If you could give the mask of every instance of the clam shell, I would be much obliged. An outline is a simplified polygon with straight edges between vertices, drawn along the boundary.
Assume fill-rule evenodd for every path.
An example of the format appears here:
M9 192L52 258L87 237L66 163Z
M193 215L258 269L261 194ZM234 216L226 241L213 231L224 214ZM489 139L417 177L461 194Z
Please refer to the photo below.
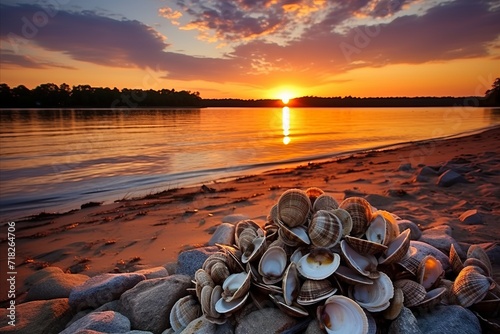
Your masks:
M419 241L414 240L410 240L409 256L413 257L421 262L425 256L429 255L433 256L440 261L446 273L450 268L450 261L448 256L435 247L429 244Z
M364 239L358 238L351 236L345 236L344 238L349 245L357 252L361 254L368 254L375 255L384 252L388 247L380 243L374 242Z
M350 215L346 210L339 208L330 211L339 218L343 228L342 231L342 235L345 236L349 235L351 232L353 227L353 223L352 219Z
M383 313L383 317L388 320L393 320L397 318L401 311L404 305L404 296L403 291L399 288L395 288L394 291L394 295L392 299L390 301L390 306L386 309L385 309Z
M219 284L212 289L212 292L210 298L210 306L207 314L204 314L209 322L217 324L222 324L226 322L227 318L222 316L216 309L215 307L218 300L222 299L222 288Z
M261 276L264 283L269 284L273 284L278 282L282 280L283 274L286 268L287 262L287 254L283 248L274 246L268 248L261 258L259 262L258 271Z
M251 273L242 272L241 273L231 274L223 283L222 287L223 291L222 293L222 297L225 301L229 303L234 300L242 298L245 294L249 291L251 283Z
M324 194L324 191L321 189L317 187L311 187L307 189L306 189L305 193L306 193L310 200L311 206L311 210L315 202L318 197Z
M289 227L293 227L301 225L305 223L307 219L311 209L311 203L309 198L307 194L303 191L299 189L289 189L282 193L278 201L278 216L280 221Z
M486 253L483 248L482 248L478 245L471 245L468 250L467 253L467 258L474 258L480 260L488 269L489 273L493 272L491 261Z
M315 246L320 247L332 247L336 245L340 240L342 236L342 226L340 220L334 214L329 211L325 210L318 210L313 216L308 228L308 234L311 241Z
M246 248L242 255L241 260L242 263L245 264L248 262L256 260L260 258L265 251L266 249L266 243L267 239L263 236L259 237L257 237L253 239L252 243Z
M455 274L458 275L461 270L463 269L464 265L457 252L455 248L453 242L450 247L450 251L449 258L452 269Z
M188 295L183 297L176 301L171 310L169 318L172 329L176 332L180 332L193 320L201 316L202 312L199 304L193 295Z
M306 279L302 285L299 293L297 299L297 303L301 305L311 305L326 299L334 294L337 290L329 281L325 279L321 280L316 280Z
M225 280L230 274L230 272L226 264L222 262L217 262L211 267L210 271L210 275L212 279L215 284L222 284Z
M241 258L242 254L240 250L234 247L227 245L220 244L216 244L226 255L226 261L228 268L229 269L231 273L235 273L239 272L244 271L244 267L242 263L241 262Z
M345 240L342 240L340 244L342 257L345 261L349 267L353 269L360 274L372 278L376 278L380 275L377 269L377 260L374 255L366 254L362 255L357 252L350 246L349 246Z
M388 247L384 254L379 259L379 263L385 265L393 263L398 262L402 259L407 255L411 240L410 239L410 230L408 229L404 231L388 245Z
M387 211L377 210L372 214L372 218L366 231L366 238L367 240L381 244L387 245L399 235L399 228L394 218Z
M281 311L293 317L307 317L309 314L307 310L298 304L294 303L290 305L287 304L282 296L278 294L272 295L274 294L268 294L271 299L278 307Z
M288 305L292 305L293 302L296 298L300 290L300 280L299 280L297 268L295 263L291 262L287 268L283 276L282 286L284 302Z
M350 215L352 219L353 225L351 232L351 236L360 237L365 233L372 216L371 206L368 201L361 197L350 197L345 199L340 203L339 208L346 210Z
M428 292L427 293L424 299L414 307L416 309L420 311L428 311L437 305L441 303L446 294L447 290L445 287L440 287L433 289Z
M214 288L212 286L206 285L208 286L204 286L198 298L199 302L200 302L202 311L204 315L210 314L211 300L212 293Z
M338 208L339 206L338 202L330 195L324 193L324 194L321 195L317 197L313 204L312 208L313 212L316 212L320 210L334 210Z
M416 276L418 267L420 264L420 259L417 259L419 258L412 256L408 255L399 260L400 261L395 263L412 275ZM408 252L408 254L412 254L412 248L410 245Z
M396 280L393 284L395 288L399 288L402 290L404 297L404 306L408 307L412 307L419 304L426 296L426 291L424 287L419 283L409 279L402 279Z
M235 239L235 243L241 250L242 246L240 244L243 240L240 240L241 237L248 238L248 235L252 236L250 242L255 238L258 234L263 232L261 228L255 221L249 219L247 220L242 220L237 223L236 222L234 235ZM248 239L247 241L243 241L244 242L248 242ZM243 246L248 246L244 244Z
M451 292L456 298L459 304L464 307L468 307L484 299L489 290L495 287L494 281L489 277L487 277L478 271L475 266L466 266L459 274L454 281Z
M344 296L336 296L338 295L329 297L325 302L324 306L318 307L317 311L320 327L325 329L327 333L338 333L367 334L369 328L367 316L360 306L352 300Z
M394 288L391 279L386 274L381 272L379 277L375 279L373 285L355 285L350 287L350 291L354 300L362 307L368 311L373 312L378 312L387 309L390 305L390 299L392 299L394 295Z
M278 212L278 207L276 203L275 205L273 205L271 209L268 217L268 221L273 223L276 224L277 224L279 219Z
M373 280L365 276L360 274L356 271L346 266L340 265L334 273L335 277L337 277L339 280L344 282L350 285L361 284L373 284Z
M417 270L417 279L419 283L423 285L426 290L430 290L430 289L439 285L441 279L444 275L444 270L443 270L441 262L431 255L427 255L421 262Z
M301 245L308 245L311 243L305 227L301 226L292 227L290 228L281 223L279 225L279 229L278 233L280 238L285 244L289 246L294 247Z
M196 271L194 276L195 280L195 284L196 294L199 300L201 300L201 295L202 289L206 286L214 287L216 285L215 284L211 277L205 270L200 268Z
M326 248L314 248L309 253L305 255L298 261L297 265L297 269L300 274L304 277L310 279L317 280L321 280L326 278L333 274L340 264L340 256Z
M245 294L242 298L236 299L231 300L233 301L228 302L223 298L221 298L216 302L215 307L216 312L223 314L231 313L235 312L240 309L244 306L250 294L250 293Z
M471 266L475 266L477 270L481 273L486 276L491 276L491 272L487 265L482 261L476 258L467 258L464 263L464 267Z

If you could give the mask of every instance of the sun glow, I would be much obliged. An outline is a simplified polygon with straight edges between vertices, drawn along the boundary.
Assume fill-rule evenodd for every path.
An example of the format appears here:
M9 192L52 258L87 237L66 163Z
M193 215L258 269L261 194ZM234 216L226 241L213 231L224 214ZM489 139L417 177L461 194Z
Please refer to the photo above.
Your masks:
M291 94L287 92L284 92L280 94L280 97L282 101L285 105L288 104L291 98Z

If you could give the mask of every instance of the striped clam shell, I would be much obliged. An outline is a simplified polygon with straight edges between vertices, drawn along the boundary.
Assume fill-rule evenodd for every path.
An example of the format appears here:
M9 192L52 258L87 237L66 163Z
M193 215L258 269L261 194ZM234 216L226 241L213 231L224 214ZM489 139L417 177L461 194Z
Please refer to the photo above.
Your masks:
M474 258L480 260L487 267L489 272L493 272L491 262L488 256L484 250L483 248L482 248L478 245L471 245L468 250L467 253L467 258Z
M277 207L278 213L278 217L280 221L289 227L295 227L303 224L307 221L311 208L311 203L309 198L305 191L298 189L289 189L282 193L278 201Z
M337 288L333 287L329 280L325 279L321 280L314 280L306 279L302 285L299 293L297 299L297 303L301 305L311 305L328 298L337 292Z
M332 212L325 210L318 210L313 216L308 228L308 234L312 244L318 247L327 247L327 248L335 246L340 240L342 236L342 225L339 219Z
M179 332L186 328L189 323L193 320L201 316L202 312L200 305L196 299L193 295L188 295L176 301L171 310L169 318L171 327L175 332Z
M349 197L345 199L339 204L339 208L346 210L350 215L353 222L353 226L350 234L356 237L360 237L365 233L370 221L372 217L372 213L371 206L368 201L361 197Z
M345 236L344 238L349 245L360 254L369 254L374 255L383 253L387 248L385 245L367 240L350 236Z
M459 274L456 278L451 289L451 293L455 296L458 303L464 307L468 307L484 299L490 289L495 288L495 283L491 278L484 275L474 266L466 266Z
M419 304L425 299L427 293L425 288L419 283L409 279L401 279L393 282L395 288L399 288L402 290L404 297L404 306L408 307L412 307Z
M351 232L353 227L353 223L352 218L349 213L346 210L339 208L330 211L339 218L343 228L342 233L344 237L348 235L350 235Z
M315 212L321 210L334 210L338 208L339 206L338 202L330 195L325 193L317 197L313 204L312 210Z
M464 265L457 252L453 243L452 243L450 247L450 251L449 255L450 263L453 271L457 276L460 272L464 267Z

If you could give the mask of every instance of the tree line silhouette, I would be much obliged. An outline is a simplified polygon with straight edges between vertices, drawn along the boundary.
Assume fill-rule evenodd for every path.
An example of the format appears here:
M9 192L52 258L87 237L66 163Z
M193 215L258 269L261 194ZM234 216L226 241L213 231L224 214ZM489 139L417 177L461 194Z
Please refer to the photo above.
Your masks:
M23 85L11 88L3 82L0 86L0 108L126 108L151 107L283 107L282 100L275 99L201 99L199 92L177 91L168 89L154 90L105 88L86 85L70 86L64 83L58 86L52 83L42 84L31 90ZM414 107L479 106L485 107L500 106L500 78L496 78L491 89L486 91L484 97L473 96L461 97L373 97L361 98L349 96L343 97L325 97L307 96L294 98L287 104L291 107Z

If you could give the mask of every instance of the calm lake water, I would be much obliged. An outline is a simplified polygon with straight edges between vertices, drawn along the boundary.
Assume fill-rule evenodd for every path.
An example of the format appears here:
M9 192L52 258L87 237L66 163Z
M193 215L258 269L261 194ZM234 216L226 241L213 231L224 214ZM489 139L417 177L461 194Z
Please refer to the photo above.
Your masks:
M72 210L89 201L112 201L125 197L133 197L177 187L201 183L227 177L250 174L291 163L297 164L317 159L325 159L354 151L411 141L461 134L500 124L500 110L485 108L288 108L217 108L173 110L167 109L90 110L85 109L43 110L0 110L0 221L38 213Z

